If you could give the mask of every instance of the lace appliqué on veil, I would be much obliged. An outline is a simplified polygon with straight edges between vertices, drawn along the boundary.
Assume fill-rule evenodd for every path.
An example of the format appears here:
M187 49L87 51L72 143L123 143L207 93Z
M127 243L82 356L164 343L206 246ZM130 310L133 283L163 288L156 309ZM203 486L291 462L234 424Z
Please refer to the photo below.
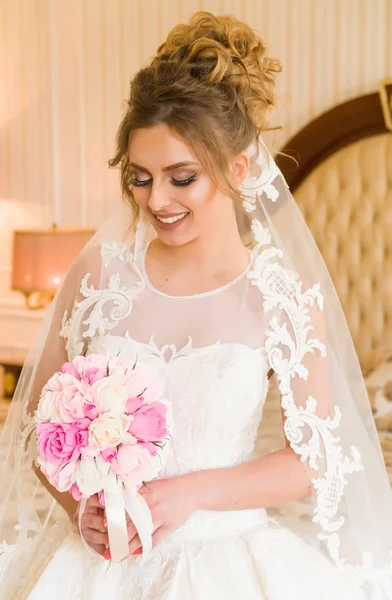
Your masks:
M327 542L329 553L339 567L344 564L339 557L339 539L338 532L344 523L344 517L338 514L340 504L347 481L346 475L361 471L363 468L359 452L355 447L351 447L351 456L344 456L338 437L334 433L339 427L342 416L339 408L335 407L333 417L323 418L317 415L317 400L309 395L303 407L296 402L291 387L291 378L298 377L306 381L309 373L301 361L306 353L317 351L326 358L326 347L318 339L308 337L309 332L313 329L309 315L309 307L317 306L318 310L323 311L323 299L317 283L303 292L302 287L303 283L297 274L283 267L275 260L282 256L282 251L273 247L267 247L271 242L271 235L268 229L263 229L259 221L254 220L252 224L253 233L257 244L254 250L254 265L248 276L263 295L263 309L266 313L275 307L283 310L291 323L294 335L289 332L286 323L280 325L275 315L271 320L267 331L266 349L271 366L278 376L282 407L286 418L285 425L285 434L293 450L300 455L302 461L307 461L311 470L320 471L320 460L323 466L323 474L311 480L316 493L316 506L314 512L313 521L319 525L322 531L318 537ZM284 348L288 354L288 358L283 357ZM304 430L307 434L305 440Z
M130 314L133 302L145 288L145 283L143 277L134 263L132 250L127 246L113 242L102 244L101 249L101 255L105 267L115 258L130 265L135 275L135 285L128 289L120 285L120 273L112 273L109 277L107 288L94 289L94 286L88 287L88 281L92 274L88 273L82 278L80 293L85 299L75 302L70 318L66 310L62 320L62 327L59 336L67 340L66 348L70 361L84 351L84 342L82 338L91 338L97 335L102 335L114 328L119 322ZM111 302L113 306L108 317L104 317L103 310L104 305Z

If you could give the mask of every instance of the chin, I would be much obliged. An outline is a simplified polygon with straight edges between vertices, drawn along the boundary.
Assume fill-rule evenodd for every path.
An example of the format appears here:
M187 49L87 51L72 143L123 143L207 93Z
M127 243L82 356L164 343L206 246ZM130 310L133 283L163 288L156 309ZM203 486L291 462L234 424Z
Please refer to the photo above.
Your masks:
M172 230L165 230L161 228L155 223L153 222L153 226L156 233L159 239L164 245L171 246L182 246L194 241L198 236L193 232L192 234L192 227L185 223L181 226Z
M168 233L160 231L155 230L159 239L164 245L169 246L177 247L182 246L194 241L195 237L178 233L172 232Z

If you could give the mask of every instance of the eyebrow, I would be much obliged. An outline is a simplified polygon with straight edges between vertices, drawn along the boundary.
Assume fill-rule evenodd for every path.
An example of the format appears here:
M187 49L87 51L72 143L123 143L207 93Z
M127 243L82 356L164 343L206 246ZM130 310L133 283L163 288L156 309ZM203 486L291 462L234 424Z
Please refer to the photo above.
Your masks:
M175 169L181 167L191 165L198 165L198 163L190 161L184 161L176 163L167 166L162 169L163 172L167 172ZM129 166L133 167L142 171L149 173L149 171L145 168L133 162L128 162Z

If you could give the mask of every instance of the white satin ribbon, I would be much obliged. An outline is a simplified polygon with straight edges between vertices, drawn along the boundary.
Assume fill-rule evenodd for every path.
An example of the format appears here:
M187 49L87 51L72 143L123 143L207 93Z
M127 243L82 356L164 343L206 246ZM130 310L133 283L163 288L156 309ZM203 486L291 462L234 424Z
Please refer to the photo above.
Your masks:
M136 490L127 489L121 482L111 479L104 485L103 489L105 500L105 508L108 531L111 560L118 563L129 555L126 515L125 510L127 511L138 533L143 549L142 562L144 562L152 548L153 523L150 510L146 501ZM97 556L101 556L97 553L87 544L82 535L81 522L82 516L85 510L87 499L83 498L80 503L79 516L78 522L80 535L86 548Z
M135 490L129 490L125 487L123 491L124 501L125 507L132 521L136 528L142 545L143 550L142 563L146 559L152 548L153 523L151 513L147 503L144 498Z
M122 484L117 480L115 484L113 480L103 488L105 500L105 508L108 531L111 560L114 562L119 562L128 556L129 552L128 545L127 525L124 504L122 489Z

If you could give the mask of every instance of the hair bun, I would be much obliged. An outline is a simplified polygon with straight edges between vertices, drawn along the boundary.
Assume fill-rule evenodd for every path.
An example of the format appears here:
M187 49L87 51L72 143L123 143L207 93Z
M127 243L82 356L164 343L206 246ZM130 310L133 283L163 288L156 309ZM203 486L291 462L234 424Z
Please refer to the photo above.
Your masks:
M157 54L152 63L155 67L159 62L166 61L177 63L178 67L186 68L191 76L210 84L218 84L222 83L235 87L239 93L256 127L265 123L266 110L275 105L275 74L283 70L280 61L266 57L266 45L253 29L233 16L215 16L208 12L200 11L192 15L188 24L177 24L169 33L165 42L159 46Z

